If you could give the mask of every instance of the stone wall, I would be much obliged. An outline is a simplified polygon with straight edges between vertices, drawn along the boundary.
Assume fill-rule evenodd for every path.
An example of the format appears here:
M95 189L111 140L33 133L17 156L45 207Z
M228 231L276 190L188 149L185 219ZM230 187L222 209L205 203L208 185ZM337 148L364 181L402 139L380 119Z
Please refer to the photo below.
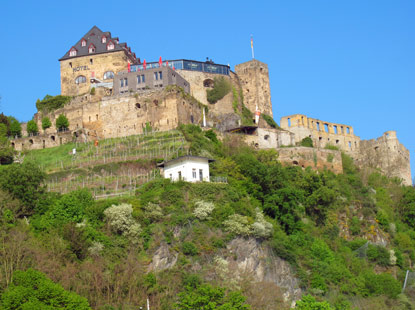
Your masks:
M387 131L380 137L376 139L366 140L360 141L360 153L355 162L361 167L367 167L379 169L385 174L390 177L397 177L403 180L403 184L408 185L412 185L411 171L410 166L410 152L401 144L397 138L396 131Z
M313 141L315 147L323 148L329 145L333 145L346 152L351 153L359 152L359 147L360 137L354 135L353 127L348 125L332 123L311 118L301 114L296 114L280 118L280 127L288 131L295 133L295 141L299 142L306 137L310 137Z
M294 145L294 134L288 131L276 129L261 128L257 128L254 133L255 134L249 135L244 135L245 142L250 145L256 148L262 149L277 148L284 146Z
M251 112L255 112L257 105L260 112L273 116L271 100L268 65L255 59L235 66L235 72L239 79L243 91L244 103Z
M18 151L21 151L33 149L49 148L57 146L73 141L74 137L70 131L65 132L53 133L49 134L43 133L36 136L26 137L15 139L11 141L11 144L14 149Z
M152 130L163 131L174 129L181 123L187 123L202 124L202 118L201 105L187 97L180 91L174 89L150 90L134 94L129 93L101 98L96 96L88 95L77 97L64 107L46 115L37 113L34 118L38 123L40 129L42 117L47 116L51 119L52 127L46 130L39 139L35 138L30 145L30 149L37 149L56 146L60 144L55 124L55 120L60 114L64 114L68 119L70 124L69 129L71 133L82 130L90 141L97 139L129 136L144 133L146 126L150 126ZM52 143L43 136L55 136L57 143ZM14 141L16 149L20 149L19 144L28 142ZM62 143L71 141L62 139ZM44 138L50 143L43 143Z
M310 167L314 170L328 170L332 171L337 174L342 173L343 171L342 160L340 151L330 150L317 148L303 147L290 147L286 148L278 148L277 150L279 155L278 160L282 162L285 165L290 165L299 166L303 168Z
M111 70L115 74L121 71L127 70L129 60L124 51L117 51L115 52L110 52L101 54L78 57L60 61L61 83L61 94L63 95L74 96L89 93L91 86L90 80L93 78L103 82L112 82L112 79L104 80L104 73ZM81 75L86 77L86 83L75 84L75 79Z

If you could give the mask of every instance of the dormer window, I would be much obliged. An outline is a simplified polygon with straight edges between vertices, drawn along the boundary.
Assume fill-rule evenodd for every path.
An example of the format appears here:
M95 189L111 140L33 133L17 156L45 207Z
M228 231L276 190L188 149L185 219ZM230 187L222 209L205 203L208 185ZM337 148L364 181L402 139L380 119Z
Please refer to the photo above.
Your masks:
M112 41L109 41L108 45L107 43L107 50L113 50L114 48L115 47L113 42Z
M77 51L73 46L69 52L69 56L72 57L76 56L77 55Z
M116 39L114 40L117 45L119 43L118 39Z
M102 36L102 43L106 43L106 41L107 41L105 36Z
M94 53L95 51L95 46L92 44L90 44L89 49L88 48L89 53Z
M85 47L87 42L86 41L85 39L82 39L81 44L82 47Z

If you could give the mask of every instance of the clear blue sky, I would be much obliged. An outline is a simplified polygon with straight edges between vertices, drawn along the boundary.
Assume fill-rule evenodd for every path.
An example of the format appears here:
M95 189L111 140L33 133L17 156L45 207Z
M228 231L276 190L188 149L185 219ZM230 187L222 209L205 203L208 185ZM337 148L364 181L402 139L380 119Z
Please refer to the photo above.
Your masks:
M208 57L219 63L234 65L251 59L250 34L254 36L255 57L269 65L274 118L278 121L281 116L298 113L328 121L348 124L354 127L355 133L363 139L375 138L388 130L397 130L398 138L411 151L413 177L415 170L414 108L415 90L415 0L327 0L221 1L85 1L1 1L0 33L1 37L0 62L0 81L1 111L22 121L30 120L35 111L35 100L48 94L55 95L60 93L59 58L94 25L119 37L121 42L126 42L141 59L152 60L182 58L202 60Z

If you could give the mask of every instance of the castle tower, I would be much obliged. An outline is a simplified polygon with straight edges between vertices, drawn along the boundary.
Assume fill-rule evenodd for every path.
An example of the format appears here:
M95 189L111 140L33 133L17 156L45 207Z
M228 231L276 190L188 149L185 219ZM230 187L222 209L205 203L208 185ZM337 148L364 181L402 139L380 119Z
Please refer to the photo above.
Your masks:
M257 60L254 59L235 66L235 72L238 76L241 84L244 99L244 103L251 112L255 113L257 106L259 111L272 117L273 117L270 90L268 65Z

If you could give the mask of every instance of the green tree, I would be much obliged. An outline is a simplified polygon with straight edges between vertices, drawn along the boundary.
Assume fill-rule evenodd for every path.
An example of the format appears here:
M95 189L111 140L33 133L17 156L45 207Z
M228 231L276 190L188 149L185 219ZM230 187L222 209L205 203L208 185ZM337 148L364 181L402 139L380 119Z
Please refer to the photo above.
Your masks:
M215 103L221 99L227 94L231 91L231 86L229 82L223 77L219 77L221 78L215 78L214 81L214 85L213 89L207 89L207 98L208 102L212 104Z
M249 310L252 308L247 304L245 303L246 299L240 292L236 291L227 293L224 288L214 287L208 284L204 284L195 289L189 286L186 287L186 291L179 294L179 300L176 305L176 310Z
M0 165L4 165L13 163L14 151L10 145L9 141L8 141L7 137L1 136L0 137ZM5 125L4 124L0 124L0 131L1 129L1 125Z
M5 137L7 137L7 133L8 129L6 124L2 123L0 123L0 138Z
M56 128L59 130L65 130L69 128L69 122L66 116L62 114L57 118L56 123Z
M313 142L311 138L309 137L305 137L300 143L301 146L308 147L313 147Z
M15 118L11 116L8 117L9 121L9 133L8 131L9 136L14 137L21 137L21 125L19 121Z
M318 302L313 296L309 295L304 295L301 300L297 301L295 310L296 309L301 310L333 310L333 309L330 305L330 304L325 301L321 302Z
M21 213L18 215L28 215L32 214L37 202L44 193L44 187L42 184L46 175L37 165L31 162L26 162L23 164L10 165L0 171L0 188L10 193L13 198L18 199L23 202L24 209L18 211Z
M67 291L60 285L53 282L42 273L33 269L29 269L25 271L14 271L12 283L1 295L1 309L6 310L29 310L33 309L46 310L52 309L73 310L89 310L91 309L86 298L80 296L75 293Z
M52 124L49 118L47 117L43 117L42 120L42 129L45 130L48 128L49 128L53 125Z
M36 122L34 120L30 120L27 124L27 132L30 134L36 135L37 134L39 130L38 131L38 126Z

